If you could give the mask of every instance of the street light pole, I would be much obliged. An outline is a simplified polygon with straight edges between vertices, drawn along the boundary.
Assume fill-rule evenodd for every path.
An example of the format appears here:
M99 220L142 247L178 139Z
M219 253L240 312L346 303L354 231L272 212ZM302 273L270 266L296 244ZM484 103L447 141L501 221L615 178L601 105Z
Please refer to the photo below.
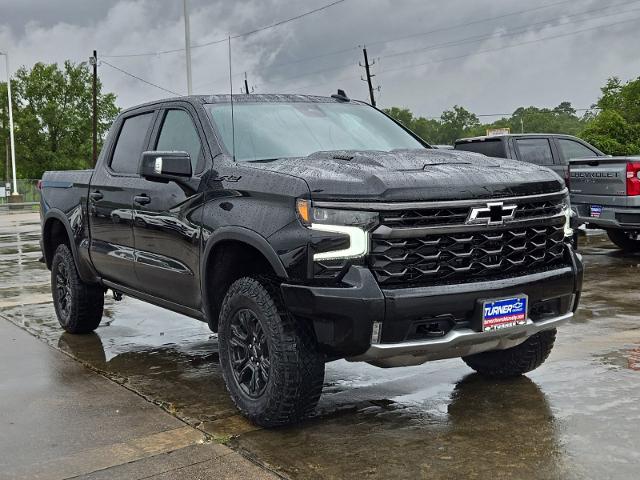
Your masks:
M0 52L0 55L5 55L5 61L7 77L8 110L9 116L10 143L13 180L13 190L12 195L18 196L15 156L15 150L14 129L12 109L12 102L11 85L9 61L9 57L8 52Z
M188 95L192 95L192 82L191 59L191 52L190 29L190 25L188 7L188 0L183 0L184 12L185 34L186 63L187 85Z

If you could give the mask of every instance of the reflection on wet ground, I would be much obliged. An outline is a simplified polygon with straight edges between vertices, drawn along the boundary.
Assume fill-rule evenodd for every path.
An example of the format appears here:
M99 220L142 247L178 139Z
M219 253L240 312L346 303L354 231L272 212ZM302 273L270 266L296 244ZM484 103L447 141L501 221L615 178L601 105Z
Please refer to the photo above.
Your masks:
M582 249L587 267L585 291L579 316L560 331L556 347L546 365L526 377L506 382L488 381L474 374L460 360L447 360L414 367L387 370L341 361L328 364L324 392L315 418L299 426L268 431L255 428L237 414L227 394L219 369L216 338L204 324L128 298L119 303L108 299L104 321L95 334L84 336L65 335L59 328L50 302L42 303L48 291L48 273L38 261L37 223L20 222L12 227L0 222L0 301L1 315L49 343L236 449L284 474L296 478L342 477L403 478L635 478L640 459L640 329L637 282L640 256L622 255L601 235L589 235Z

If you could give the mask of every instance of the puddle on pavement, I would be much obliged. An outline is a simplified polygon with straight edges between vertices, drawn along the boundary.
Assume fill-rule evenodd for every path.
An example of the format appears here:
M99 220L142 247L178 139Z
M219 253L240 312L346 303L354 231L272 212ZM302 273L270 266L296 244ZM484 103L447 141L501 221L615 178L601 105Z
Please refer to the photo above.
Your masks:
M637 307L640 297L630 286L636 284L640 258L621 255L600 237L590 236L582 249L588 267L582 310L575 320L561 330L553 355L543 367L523 378L504 382L489 381L475 375L460 360L449 360L412 367L388 370L340 361L327 364L325 387L315 418L297 426L269 431L257 429L238 415L227 394L218 365L217 342L205 324L128 298L119 303L108 298L103 322L94 335L77 336L61 333L51 303L2 309L2 315L49 343L207 432L286 475L298 478L364 477L381 478L485 478L632 478L640 461L640 402L640 325ZM39 294L47 287L48 273L37 260L37 252L22 251L19 267L4 261L0 267L0 296Z

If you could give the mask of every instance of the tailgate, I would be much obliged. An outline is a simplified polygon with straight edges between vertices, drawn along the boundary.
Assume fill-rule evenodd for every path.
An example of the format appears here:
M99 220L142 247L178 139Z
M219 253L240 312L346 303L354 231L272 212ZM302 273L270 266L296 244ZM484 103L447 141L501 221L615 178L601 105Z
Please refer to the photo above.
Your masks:
M574 160L570 160L570 190L571 194L602 196L625 196L627 193L627 162L634 161L626 157L598 157L598 158Z

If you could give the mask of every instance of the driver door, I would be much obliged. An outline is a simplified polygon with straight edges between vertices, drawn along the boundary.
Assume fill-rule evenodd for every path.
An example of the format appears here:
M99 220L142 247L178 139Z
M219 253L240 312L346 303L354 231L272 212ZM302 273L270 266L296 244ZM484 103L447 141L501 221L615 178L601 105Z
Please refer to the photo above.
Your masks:
M160 125L154 133L150 149L158 151L183 151L190 154L194 175L190 181L161 183L143 178L133 198L134 221L133 226L135 249L135 272L139 290L188 308L199 309L201 305L199 264L202 208L202 195L197 192L199 181L197 173L203 169L205 151L202 132L195 121L196 117L188 105L178 106L171 104L170 108L162 109Z

